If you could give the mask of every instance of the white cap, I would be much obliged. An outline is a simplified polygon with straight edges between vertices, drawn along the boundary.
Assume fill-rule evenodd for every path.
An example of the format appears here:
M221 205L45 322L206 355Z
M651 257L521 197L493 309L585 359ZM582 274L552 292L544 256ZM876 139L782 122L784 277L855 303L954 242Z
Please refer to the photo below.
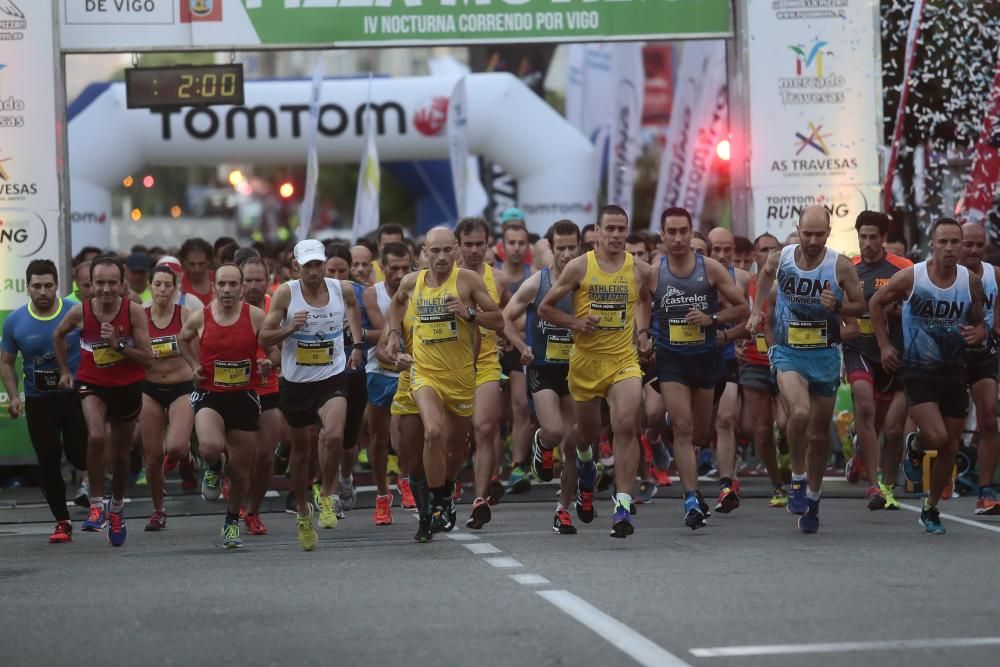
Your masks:
M175 257L165 255L160 258L155 266L160 266L164 265L168 267L178 275L181 275L183 271L180 261Z
M293 256L301 267L312 261L318 261L325 262L326 258L325 247L322 242L314 239L309 239L298 242L294 247Z

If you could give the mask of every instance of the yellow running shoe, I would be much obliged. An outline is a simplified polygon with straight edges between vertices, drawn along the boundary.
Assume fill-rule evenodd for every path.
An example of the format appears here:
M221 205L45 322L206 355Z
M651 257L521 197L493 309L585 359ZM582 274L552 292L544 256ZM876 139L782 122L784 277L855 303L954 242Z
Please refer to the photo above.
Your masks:
M897 499L894 496L893 487L879 482L879 487L885 498L885 503L884 510L899 510L901 506Z
M319 511L319 516L318 523L321 528L328 529L334 529L337 525L338 519L333 506L333 496L328 496L320 495L318 499Z
M771 498L769 501L769 507L776 508L783 508L787 506L788 498L787 493L783 486L774 486L773 493Z
M296 521L297 527L298 539L304 551L313 551L316 546L318 536L312 522L313 512L311 505L306 516L297 516Z
M387 458L387 477L398 477L401 473L398 456L397 455L389 454Z

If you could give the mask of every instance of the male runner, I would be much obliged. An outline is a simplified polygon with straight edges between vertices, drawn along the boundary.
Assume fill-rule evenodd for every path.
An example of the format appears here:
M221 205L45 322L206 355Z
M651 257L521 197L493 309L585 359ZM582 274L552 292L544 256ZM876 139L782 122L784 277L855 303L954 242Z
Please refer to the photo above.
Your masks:
M243 301L241 297L243 274L235 264L222 264L214 273L214 298L209 306L190 315L179 334L180 347L192 370L198 390L191 394L191 404L195 411L195 428L200 454L206 466L204 488L221 479L224 467L229 481L228 506L222 529L222 547L226 549L242 548L239 525L240 511L249 486L259 428L260 402L254 388L257 383L255 375L270 369L271 362L260 355L258 336L265 317L262 310ZM199 342L196 355L191 343L197 338Z
M568 329L555 326L539 317L537 308L568 263L579 255L579 228L571 220L560 220L552 225L546 234L553 254L553 263L525 280L504 309L505 335L520 355L519 362L527 366L527 378L540 428L534 432L533 445L532 472L544 482L553 478L553 449L559 445L563 460L559 499L553 521L553 530L560 534L576 534L569 511L576 489L575 457L576 449L572 444L574 409L567 382L572 335ZM572 316L572 299L568 294L555 305L567 316ZM527 312L523 335L517 324Z
M377 246L377 254L381 257L385 244L392 242L404 243L405 239L405 234L403 229L400 225L394 224L386 224L379 227L376 240ZM385 278L383 271L378 258L372 262L372 268L371 279L373 283L382 282Z
M968 407L968 395L964 367L966 350L984 344L988 334L983 318L984 297L981 279L959 263L962 251L963 228L953 218L941 218L931 229L932 258L895 273L885 286L876 291L869 304L872 323L881 353L882 366L890 373L902 368L903 385L910 416L919 428L922 448L937 450L931 475L931 485L919 519L928 534L945 533L937 506L944 490L949 485ZM891 338L886 322L886 312L891 304L902 301L903 352L902 359Z
M179 258L183 268L182 291L183 295L190 295L202 302L204 306L210 305L213 301L211 290L214 279L214 274L209 267L209 263L214 255L213 247L206 241L200 238L192 238L185 241L182 245L179 252Z
M5 319L0 344L0 377L9 398L8 410L12 420L26 414L28 434L38 461L42 491L57 523L49 539L49 543L63 543L72 541L72 525L66 504L66 491L61 469L62 454L79 471L87 470L87 429L78 395L69 389L59 387L59 372L53 347L53 331L77 303L59 297L58 274L55 264L49 260L33 260L27 265L26 278L29 303L17 309ZM80 360L80 343L78 331L73 330L67 338L68 362L71 373L76 373ZM22 357L25 399L22 404L15 365L19 353Z
M718 349L716 331L719 325L740 321L750 312L743 296L726 267L718 261L695 253L691 246L692 220L687 209L671 207L661 213L661 234L667 253L651 271L648 286L653 295L653 310L658 320L656 347L657 370L663 399L673 427L675 461L684 491L685 525L693 530L705 526L706 515L697 492L697 461L693 442L704 442L708 432L720 364L723 360ZM720 505L725 497L734 498L733 482L730 477L723 486ZM738 506L738 496L734 505L725 507L727 512ZM720 475L722 470L722 446L720 441ZM720 298L728 304L723 308Z
M649 264L636 260L624 249L629 226L628 216L620 206L610 205L602 208L595 228L598 236L596 249L569 262L537 308L539 316L552 324L575 332L568 377L569 389L575 403L576 420L577 472L580 499L577 504L578 517L587 524L594 519L593 494L597 471L593 458L593 446L599 436L601 425L601 401L606 399L609 405L616 467L616 489L611 536L624 538L634 532L631 499L640 456L637 434L642 395L642 374L636 350L636 335L640 354L647 358L652 352L649 324L650 315ZM573 294L573 317L558 309L558 304L567 294Z
M903 431L906 418L906 405L902 390L902 381L897 374L889 372L881 366L881 355L866 304L865 314L856 321L857 336L846 335L849 330L845 328L843 360L846 374L852 390L858 450L847 464L846 475L851 484L858 480L863 468L869 487L865 497L869 510L898 510L900 506L894 495L895 478L902 451ZM873 211L863 211L857 217L856 224L860 253L853 261L861 282L865 304L896 272L913 265L910 261L887 252L884 247L889 224L888 215ZM889 310L888 331L895 347L901 350L903 334L898 308ZM884 450L881 456L881 480L878 476L880 458L878 436L879 432L884 435Z
M796 229L801 242L770 253L758 277L756 300L746 329L751 332L757 332L764 294L770 294L772 286L778 287L773 315L775 343L770 347L769 356L788 417L787 432L791 456L792 480L787 506L789 512L800 515L798 526L803 533L816 533L819 527L818 515L822 481L829 448L828 432L840 378L841 361L840 356L841 315L859 316L866 310L858 276L850 259L825 246L831 230L829 211L815 204L803 210Z
M293 485L297 504L297 526L299 543L305 551L313 551L318 537L312 523L312 510L308 503L309 461L312 444L311 429L318 421L321 426L319 444L322 487L319 499L319 526L328 530L337 526L333 497L342 455L347 407L347 367L356 368L362 364L364 346L360 312L354 290L348 283L325 277L326 252L322 243L316 240L302 240L295 245L293 256L301 277L281 286L275 293L259 337L263 345L282 344L281 365L282 371L280 407L291 430L292 446L291 460ZM345 315L355 341L348 361L344 351L343 330Z
M368 247L361 245L356 245L350 248L351 263L350 270L351 280L360 285L367 287L372 286L372 254Z
M410 390L423 423L424 437L423 463L431 496L430 515L422 513L416 540L426 543L431 537L431 529L449 530L454 527L455 511L451 496L454 480L448 477L450 467L453 475L456 470L453 461L462 450L468 433L476 393L477 325L496 332L503 327L503 317L482 278L473 270L457 268L454 259L457 251L455 234L441 226L428 232L424 249L431 268L404 277L391 302L388 319L389 335L386 351L390 358L398 360L402 341L402 321L408 305L412 300L414 312ZM486 502L476 502L468 526L478 528L490 520L490 508ZM476 243L486 243L478 234L472 233ZM485 442L485 448L492 448L492 442ZM477 223L471 226L475 233ZM481 255L482 249L473 255Z
M121 296L125 267L117 257L102 256L91 261L91 277L95 297L73 307L59 323L53 335L53 346L60 373L59 388L66 390L75 385L69 363L67 339L74 329L80 329L81 358L75 386L81 397L88 434L87 467L89 471L91 510L81 530L92 532L100 531L107 521L109 544L122 547L128 537L124 519L124 495L129 474L129 458L136 422L142 403L141 384L153 359L143 307ZM112 496L108 508L104 509L104 458L106 441L109 446L112 465Z

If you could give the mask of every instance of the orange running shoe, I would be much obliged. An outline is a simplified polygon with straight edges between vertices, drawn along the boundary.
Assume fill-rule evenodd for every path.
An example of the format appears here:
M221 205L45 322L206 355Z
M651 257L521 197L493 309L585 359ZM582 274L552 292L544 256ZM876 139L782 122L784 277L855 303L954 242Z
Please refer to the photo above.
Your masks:
M386 526L392 524L392 517L391 508L393 495L390 493L383 496L377 496L374 514L375 526Z
M408 478L401 476L397 480L396 486L401 496L401 507L404 509L416 509L416 504ZM456 486L460 486L457 482Z
M268 531L261 519L259 514L248 514L245 515L244 520L248 533L252 535L267 535Z
M57 522L53 532L49 537L49 544L67 543L72 541L72 524L69 520Z

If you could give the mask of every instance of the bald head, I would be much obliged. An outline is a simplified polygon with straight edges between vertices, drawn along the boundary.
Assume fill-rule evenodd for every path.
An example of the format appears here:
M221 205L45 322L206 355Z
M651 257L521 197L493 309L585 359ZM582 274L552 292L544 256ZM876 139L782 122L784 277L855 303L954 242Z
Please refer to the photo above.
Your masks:
M708 235L708 239L711 247L711 257L728 268L732 265L735 252L735 237L729 230L721 227L718 227L711 230Z
M962 225L961 229L962 235L962 264L979 272L981 265L988 243L987 236L983 226L975 223L967 223Z
M825 228L829 228L831 223L830 215L826 208L820 205L810 205L802 211L799 220L799 227L800 231L804 226L808 225L810 229Z
M818 205L812 205L803 210L799 218L798 231L800 239L800 247L805 254L812 258L818 258L821 254L825 253L826 245L831 229L831 220L829 212L823 207Z
M350 275L352 280L362 285L368 285L371 283L372 253L368 248L362 245L355 245L350 250L351 261L350 270Z
M436 243L449 243L454 244L455 240L454 232L446 227L440 226L439 227L435 227L428 231L426 237L426 242L428 245Z
M454 264L454 256L456 245L456 238L452 231L444 227L434 227L427 233L424 248L424 252L429 268L437 274L442 276L451 272Z

